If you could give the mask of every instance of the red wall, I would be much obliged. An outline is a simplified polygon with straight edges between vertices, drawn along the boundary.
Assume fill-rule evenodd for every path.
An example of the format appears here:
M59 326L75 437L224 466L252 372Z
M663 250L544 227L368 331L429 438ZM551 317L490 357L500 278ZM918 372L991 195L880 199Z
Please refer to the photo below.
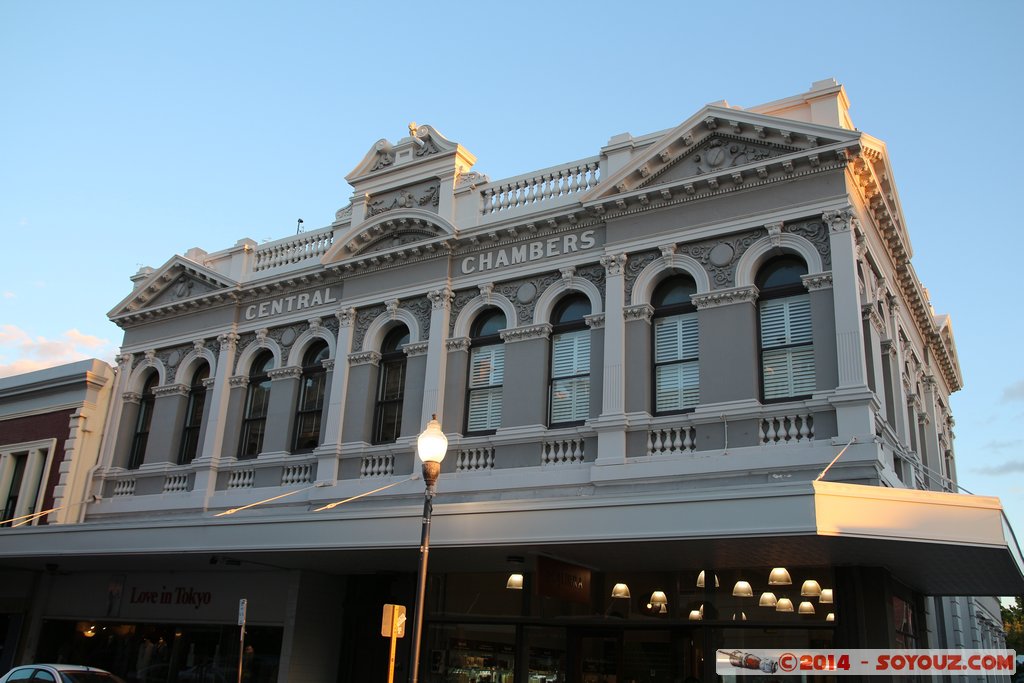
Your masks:
M0 422L0 444L10 444L56 438L55 452L51 454L51 463L48 480L44 482L45 490L43 509L53 508L54 490L60 479L60 466L65 456L64 444L70 433L70 419L75 410L72 409L63 410L7 420ZM37 524L46 524L46 520L42 519Z

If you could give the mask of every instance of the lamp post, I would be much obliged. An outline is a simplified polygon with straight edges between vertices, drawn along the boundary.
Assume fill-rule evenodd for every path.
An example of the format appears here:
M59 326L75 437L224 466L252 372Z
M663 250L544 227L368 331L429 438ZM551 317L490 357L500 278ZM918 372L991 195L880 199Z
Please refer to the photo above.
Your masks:
M447 448L447 441L435 414L417 440L417 454L422 463L422 471L425 484L425 492L415 606L413 632L411 646L410 683L418 683L418 676L428 560L432 503L440 470L440 464L445 456Z

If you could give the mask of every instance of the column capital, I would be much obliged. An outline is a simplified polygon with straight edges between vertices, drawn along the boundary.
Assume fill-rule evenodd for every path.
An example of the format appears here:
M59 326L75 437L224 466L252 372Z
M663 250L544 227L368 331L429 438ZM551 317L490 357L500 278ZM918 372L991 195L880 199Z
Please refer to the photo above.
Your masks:
M298 366L285 366L285 367L273 369L267 373L271 380L274 381L284 379L299 378L302 373L302 368Z
M442 309L449 310L451 303L454 298L454 295L450 288L446 287L430 291L427 296L430 301L433 310L440 310Z
M822 219L829 227L831 233L836 233L847 232L851 230L853 218L853 213L852 208L848 207L840 210L827 211L822 214Z
M446 340L446 348L448 352L463 351L468 351L471 345L471 341L469 337L459 337L455 338L450 338Z
M708 293L691 296L691 302L700 310L708 309L728 305L747 303L752 304L756 302L759 292L756 286L752 285L712 291Z
M429 343L428 341L423 341L421 342L414 342L403 345L402 350L407 357L426 355L428 351Z
M623 308L623 314L624 320L629 321L644 320L642 321L650 322L653 316L654 308L651 304L644 303L628 306Z
M605 269L608 276L622 276L624 267L628 259L627 253L619 253L617 254L607 254L601 257L600 262Z
M606 319L605 313L599 313L584 316L584 323L591 329L599 329L604 328Z
M508 342L516 342L537 339L548 339L551 333L552 327L549 323L541 323L541 324L511 328L500 331L500 336L503 341Z

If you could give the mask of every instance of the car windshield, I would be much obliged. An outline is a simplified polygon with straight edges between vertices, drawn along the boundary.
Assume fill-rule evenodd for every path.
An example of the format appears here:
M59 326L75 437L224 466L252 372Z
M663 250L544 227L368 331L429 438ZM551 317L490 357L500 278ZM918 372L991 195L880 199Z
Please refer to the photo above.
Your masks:
M124 683L123 679L111 674L104 672L61 672L61 676L63 683Z

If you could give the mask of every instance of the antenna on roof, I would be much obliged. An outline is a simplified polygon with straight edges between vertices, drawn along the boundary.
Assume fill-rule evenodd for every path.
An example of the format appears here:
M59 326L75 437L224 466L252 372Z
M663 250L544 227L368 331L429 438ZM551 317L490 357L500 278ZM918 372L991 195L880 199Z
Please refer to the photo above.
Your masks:
M296 234L299 234L303 232L303 224L304 222L300 217L297 221L297 230Z

